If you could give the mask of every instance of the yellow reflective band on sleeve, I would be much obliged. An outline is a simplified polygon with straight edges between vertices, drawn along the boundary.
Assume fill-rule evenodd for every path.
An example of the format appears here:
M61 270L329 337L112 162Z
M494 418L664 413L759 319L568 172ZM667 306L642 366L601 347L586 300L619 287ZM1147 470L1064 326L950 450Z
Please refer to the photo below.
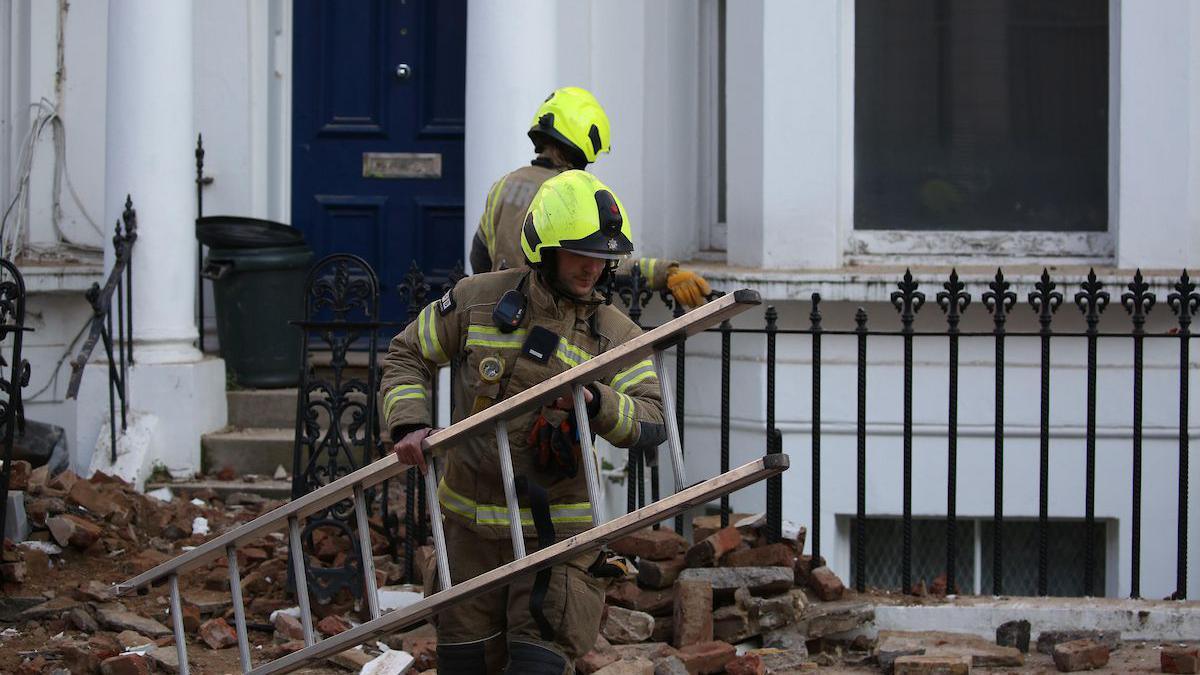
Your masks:
M637 384L649 378L657 378L653 365L650 360L644 360L627 369L616 374L610 382L610 386L619 393L624 393Z
M424 358L439 365L446 364L450 360L442 348L437 331L437 324L439 317L435 302L427 306L420 314L418 318L418 336L420 349Z
M658 261L654 258L641 258L640 262L643 269L643 276L648 280L653 280L655 277L656 266Z
M628 440L632 434L634 421L634 402L632 398L622 393L618 393L618 415L616 423L613 429L605 438L614 443L620 443Z
M423 385L398 385L387 392L384 397L384 423L388 420L394 407L400 400L409 399L426 399L426 394Z
M592 358L592 355L580 348L570 343L564 338L560 337L555 353L557 358L569 367L573 367L579 365Z
M519 329L507 334L493 326L471 325L468 329L467 339L465 343L466 346L478 346L501 349L519 349L523 344L528 334L528 329Z
M506 506L484 504L480 504L452 490L443 479L439 484L439 501L444 508L458 515L483 525L509 526L509 512ZM592 522L590 502L577 503L551 504L549 508L552 522L562 524L584 524ZM521 525L533 527L534 523L530 509L521 508Z

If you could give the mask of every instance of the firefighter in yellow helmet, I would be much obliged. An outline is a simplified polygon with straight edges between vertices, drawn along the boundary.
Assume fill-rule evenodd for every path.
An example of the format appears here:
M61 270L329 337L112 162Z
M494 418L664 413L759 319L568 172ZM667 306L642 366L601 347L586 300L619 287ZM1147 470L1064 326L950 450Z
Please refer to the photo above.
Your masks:
M475 272L492 271L522 266L525 262L520 245L521 227L531 200L542 183L561 172L570 169L583 169L601 154L610 152L610 125L606 113L591 93L579 87L565 87L553 91L537 110L528 132L537 154L530 165L509 173L494 184L488 194L478 228L472 242L470 261ZM685 306L697 306L712 292L707 282L696 272L680 268L678 262L651 258L624 261L618 274L628 274L636 261L652 289L667 289Z
M380 391L381 413L400 461L426 470L421 446L433 423L428 397L440 366L453 364L453 421L458 421L637 337L641 332L622 311L604 302L595 285L634 249L627 214L611 190L585 171L569 170L545 180L534 197L520 228L520 242L527 265L468 277L430 305L392 341L384 365ZM574 672L573 660L591 649L599 632L607 578L628 572L610 558L593 552L553 567L544 574L530 574L501 589L459 602L437 615L438 672L461 674L489 673L558 674ZM592 528L591 508L570 399L566 398L507 420L514 471L525 490L520 499L527 552ZM445 453L438 498L442 507L452 582L461 582L514 560L494 434L476 435ZM650 361L644 359L585 387L590 430L617 446L657 445L666 438L659 384ZM435 588L432 569L425 576L427 591Z

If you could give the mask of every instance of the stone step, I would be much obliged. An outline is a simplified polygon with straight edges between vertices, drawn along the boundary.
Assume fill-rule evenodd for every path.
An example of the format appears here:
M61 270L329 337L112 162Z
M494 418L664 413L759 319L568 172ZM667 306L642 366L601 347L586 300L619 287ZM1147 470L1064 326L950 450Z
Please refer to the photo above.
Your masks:
M281 389L251 389L227 391L228 419L229 425L238 428L263 428L294 429L298 390L293 388Z
M147 492L160 488L168 488L177 496L210 489L222 499L227 499L230 494L237 493L247 493L254 494L271 499L290 499L292 485L290 480L274 480L270 479L252 482L246 482L241 480L223 481L212 479L201 479L203 480L147 482L146 487Z
M205 474L214 475L226 467L232 468L236 476L256 474L271 478L279 464L291 472L294 441L294 431L290 429L250 428L228 428L224 430L202 435L202 464Z

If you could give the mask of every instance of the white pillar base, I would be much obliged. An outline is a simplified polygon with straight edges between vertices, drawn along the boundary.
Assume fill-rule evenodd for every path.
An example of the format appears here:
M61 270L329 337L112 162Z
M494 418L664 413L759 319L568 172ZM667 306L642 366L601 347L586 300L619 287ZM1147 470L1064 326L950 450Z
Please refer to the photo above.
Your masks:
M119 465L136 464L135 475L128 478L139 484L158 466L166 468L173 477L190 477L201 470L201 435L224 427L227 423L225 367L223 359L212 357L181 363L142 363L140 352L134 351L139 362L129 370L130 411L128 439L118 438ZM109 417L107 363L92 363L85 368L79 395L76 439L72 446L71 469L83 475L107 462L107 458L92 458L103 449L104 455L109 452L108 423ZM121 452L145 453L136 462L134 456L121 460Z

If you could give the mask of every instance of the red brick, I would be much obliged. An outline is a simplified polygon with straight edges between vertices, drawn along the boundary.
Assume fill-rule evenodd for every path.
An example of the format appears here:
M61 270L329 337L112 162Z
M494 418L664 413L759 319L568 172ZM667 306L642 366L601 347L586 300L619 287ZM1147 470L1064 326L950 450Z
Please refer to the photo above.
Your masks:
M352 627L345 619L338 615L330 615L318 622L316 626L317 630L327 637L333 636L346 631Z
M634 581L623 581L612 585L606 593L606 599L608 604L635 610L657 616L670 615L673 610L675 594L674 588L662 589L658 590L640 588Z
M678 656L686 666L690 675L708 675L722 672L726 664L736 656L736 649L728 643L717 641L712 641L688 646L678 650Z
M1056 667L1062 672L1070 672L1096 669L1107 665L1109 658L1109 647L1089 639L1083 639L1058 644L1054 647L1053 656Z
M713 596L711 583L703 580L685 580L676 582L673 621L673 637L672 644L677 647L713 641Z
M283 612L278 612L272 622L277 636L282 637L285 641L296 640L303 640L304 636L303 627L299 619Z
M94 544L102 534L101 528L87 520L70 514L47 518L46 522L56 542L61 546L69 545L80 550L85 550Z
M237 645L237 635L233 628L222 618L218 617L205 622L199 628L199 638L212 649L221 649Z
M735 658L725 665L725 672L729 675L766 675L766 670L761 657L754 654L747 654Z
M610 649L604 651L592 650L575 660L575 664L576 672L582 675L589 675L619 660L619 655Z
M825 566L812 569L807 583L821 601L831 601L840 599L844 592L845 588L842 582L833 571Z
M112 502L100 494L92 483L82 480L76 480L70 488L67 497L69 502L82 507L88 511L101 517L106 517L113 511Z
M738 548L742 543L742 535L736 527L731 526L719 530L690 548L686 555L686 563L688 567L711 567L724 555Z
M616 553L626 556L634 556L651 560L668 560L678 555L686 545L686 541L672 530L663 528L656 530L648 528L626 536L612 543L610 548Z
M1187 673L1192 674L1200 672L1200 649L1194 647L1164 647L1160 654L1160 662L1162 673Z
M732 551L720 559L720 565L732 567L757 566L776 566L793 567L795 563L795 553L787 543L776 543L768 545L744 550Z
M675 581L679 574L686 567L685 558L682 554L668 560L659 561L644 559L639 559L637 563L639 585L650 588L658 589L670 587Z
M13 492L24 492L28 487L30 475L32 471L30 463L23 460L14 460L10 469L9 486L9 490Z
M145 658L136 654L124 654L104 660L101 664L101 675L149 675L149 665Z

